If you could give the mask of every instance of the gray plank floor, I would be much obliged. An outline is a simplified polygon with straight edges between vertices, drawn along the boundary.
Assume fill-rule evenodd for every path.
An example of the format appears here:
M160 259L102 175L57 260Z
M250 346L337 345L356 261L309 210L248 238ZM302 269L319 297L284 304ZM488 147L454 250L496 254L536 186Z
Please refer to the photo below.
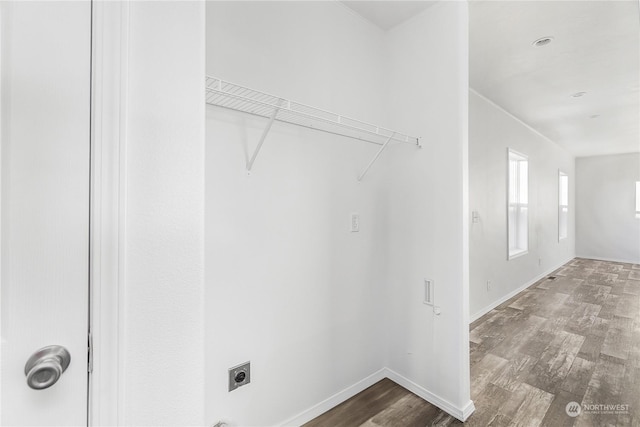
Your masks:
M477 410L464 424L468 426L589 426L640 426L640 265L579 259L574 259L548 277L536 283L470 325L471 394ZM307 427L331 426L336 427L366 426L371 427L413 427L458 425L462 423L389 380L383 380L310 422ZM566 408L569 402L577 402L581 411L576 417L567 416Z

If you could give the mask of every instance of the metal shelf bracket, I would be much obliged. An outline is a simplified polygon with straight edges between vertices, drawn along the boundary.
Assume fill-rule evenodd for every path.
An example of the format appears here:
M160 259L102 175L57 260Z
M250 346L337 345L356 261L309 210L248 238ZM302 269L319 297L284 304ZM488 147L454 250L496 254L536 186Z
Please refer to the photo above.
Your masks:
M391 134L391 135L381 147L371 160L364 170L362 171L358 177L358 181L362 181L362 180L372 166L377 160L381 154L386 148L393 138L395 134L395 132Z
M250 173L254 163L270 130L280 109L279 106L283 100L281 99L278 104L278 107L275 107L264 130L258 143L250 159L247 164L246 168L248 173Z

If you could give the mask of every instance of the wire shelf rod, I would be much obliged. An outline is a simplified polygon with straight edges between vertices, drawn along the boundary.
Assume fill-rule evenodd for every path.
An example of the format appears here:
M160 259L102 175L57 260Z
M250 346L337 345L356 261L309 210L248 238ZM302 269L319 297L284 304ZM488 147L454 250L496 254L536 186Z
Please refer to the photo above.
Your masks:
M356 119L346 116L336 114L325 110L300 103L284 100L284 104L276 105L275 102L283 99L267 93L258 91L213 77L207 77L207 92L212 92L222 97L228 96L243 99L251 103L259 103L267 107L278 108L282 111L288 111L294 114L302 115L311 120L316 120L323 121L328 124L339 126L356 131L366 133L370 135L386 139L391 134L395 134L393 141L420 145L419 138L411 136ZM214 105L219 105L219 103L207 96L207 102ZM331 119L318 115L320 114L333 117ZM311 113L300 110L306 109L314 113ZM366 140L364 137L355 139ZM344 122L350 122L353 124L347 124ZM269 99L274 102L268 102ZM279 120L277 116L275 120Z
M391 142L411 144L421 148L420 138L411 136L362 121L282 98L263 92L252 89L214 77L205 77L205 102L208 104L269 119L251 157L247 162L246 169L249 174L275 120L281 122L350 138L381 146L377 152L357 178L360 182Z
M300 127L334 135L341 136L360 141L369 143L375 145L382 146L385 142L378 142L367 140L362 137L354 135L350 135L329 130L315 127L291 121L287 121L283 123L285 123ZM253 116L265 118L269 118L269 115L259 114L251 112L246 111L245 113ZM229 110L238 111L238 110L220 105L215 105L222 108L229 109Z
M254 99L247 98L237 94L225 92L221 92L215 89L207 88L208 91L213 92L221 96L225 96L235 98L238 100L245 101L250 104L260 104L261 106L276 109L283 113L287 112L293 115L302 116L310 120L314 120L326 123L326 124L353 130L387 139L389 135L395 132L384 128L378 127L378 133L370 130L317 116L289 108ZM419 146L419 139L403 134L397 135L397 132L392 140L401 143L405 143L414 144ZM247 111L240 108L236 108L224 105L218 102L207 102L210 104L241 111ZM383 144L378 142L365 139L364 137L357 137L357 139L373 143L378 145ZM305 126L313 129L320 129L311 125ZM357 120L348 118L344 116L336 116L355 121ZM336 131L331 133L342 135Z

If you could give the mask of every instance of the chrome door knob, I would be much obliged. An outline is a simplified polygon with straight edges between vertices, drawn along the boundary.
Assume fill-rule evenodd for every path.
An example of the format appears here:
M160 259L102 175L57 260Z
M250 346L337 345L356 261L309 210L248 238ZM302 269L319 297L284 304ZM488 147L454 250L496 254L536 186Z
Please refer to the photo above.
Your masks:
M30 388L38 390L45 389L54 385L69 366L71 357L67 349L61 346L54 345L42 348L35 352L26 363L24 371L27 378L27 383Z

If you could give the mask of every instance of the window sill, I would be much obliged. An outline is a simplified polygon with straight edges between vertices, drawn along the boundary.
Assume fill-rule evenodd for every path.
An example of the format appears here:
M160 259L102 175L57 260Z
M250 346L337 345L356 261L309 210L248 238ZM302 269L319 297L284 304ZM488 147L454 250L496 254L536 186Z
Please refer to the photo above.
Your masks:
M525 250L513 251L515 252L510 252L508 256L508 260L511 260L522 256L527 254L528 253L528 249L523 249Z

